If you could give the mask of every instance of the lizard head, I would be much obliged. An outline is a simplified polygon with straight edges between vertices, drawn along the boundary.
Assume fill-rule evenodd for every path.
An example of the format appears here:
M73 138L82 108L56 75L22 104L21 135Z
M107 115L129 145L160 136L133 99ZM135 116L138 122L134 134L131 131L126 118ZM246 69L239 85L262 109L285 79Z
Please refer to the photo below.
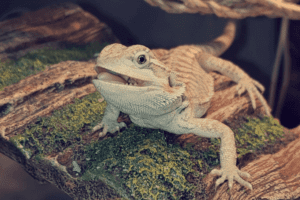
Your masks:
M181 97L185 91L185 86L178 86L172 87L172 82L170 78L173 76L170 70L159 61L151 51L147 47L140 45L135 45L128 47L118 44L111 44L103 49L97 59L97 63L95 69L98 74L97 79L92 80L92 81L96 88L101 94L105 100L119 107L119 109L126 113L132 113L133 107L135 113L138 110L141 112L150 113L157 115L173 110L181 104ZM137 109L140 105L141 109Z
M98 79L108 79L103 77L107 75L107 72L114 75L119 76L115 79L123 78L129 85L140 86L168 84L168 73L170 72L155 56L150 50L150 49L142 45L135 45L128 47L121 44L116 43L111 45L106 46L101 52L97 59L97 63L94 70L98 73Z

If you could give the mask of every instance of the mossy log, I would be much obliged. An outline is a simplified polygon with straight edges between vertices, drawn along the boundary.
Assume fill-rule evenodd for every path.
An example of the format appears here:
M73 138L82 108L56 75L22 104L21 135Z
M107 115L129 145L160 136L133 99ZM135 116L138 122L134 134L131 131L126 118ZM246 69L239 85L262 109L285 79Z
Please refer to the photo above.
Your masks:
M1 110L10 108L5 115L0 118L0 124L3 128L2 136L0 140L1 147L0 152L20 163L28 173L38 180L51 182L75 199L79 196L95 198L100 196L96 193L106 191L106 195L117 197L118 195L101 181L79 181L73 171L72 159L76 147L71 149L67 148L60 152L53 152L47 155L42 161L36 162L36 160L25 156L8 139L16 135L24 134L24 130L28 124L34 123L37 117L44 117L49 115L63 106L72 102L75 98L79 98L96 91L90 81L97 76L93 68L96 63L90 62L81 62L67 61L52 66L44 71L26 78L16 84L6 87L0 94L0 99ZM242 190L240 185L235 184L231 193L233 199L250 199L254 197L261 198L271 199L275 196L281 198L290 199L299 197L299 190L297 178L300 174L300 168L296 167L299 160L300 152L298 147L300 143L299 139L292 141L296 137L286 131L286 135L280 144L272 150L268 149L266 153L278 153L265 155L262 151L260 156L248 155L239 160L240 166L246 166L242 168L253 176L249 181L253 186L253 192ZM236 96L236 85L228 78L215 73L211 73L215 79L215 95L212 100L211 108L208 111L206 117L222 121L234 128L235 121L241 116L248 115L257 116L263 112L259 101L257 101L258 108L254 113L251 107L250 100L246 94L240 97ZM208 175L204 180L207 185L206 194L214 199L229 199L227 182L214 192L214 184L216 179ZM176 140L182 144L190 142L197 141L194 135L190 134L181 136ZM83 140L86 145L97 138L89 136ZM89 188L93 193L89 194L85 188ZM299 128L294 131L299 134Z

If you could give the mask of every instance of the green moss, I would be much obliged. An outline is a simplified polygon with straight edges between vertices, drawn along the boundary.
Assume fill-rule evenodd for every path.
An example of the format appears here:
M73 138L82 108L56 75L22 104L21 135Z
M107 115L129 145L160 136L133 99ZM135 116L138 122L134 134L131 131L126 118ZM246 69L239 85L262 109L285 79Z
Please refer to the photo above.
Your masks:
M204 167L211 167L219 164L220 139L210 139L212 144L207 151L196 151L191 145L187 145L187 150L183 150L177 145L168 144L164 135L160 130L146 129L133 125L115 137L110 137L100 142L95 141L85 147L86 162L85 166L81 166L84 172L82 180L101 180L116 190L119 194L128 199L132 196L137 199L179 199L188 194L193 198L193 190L195 187L186 181L185 176L190 172L195 173L192 167L196 162L200 169ZM106 102L99 103L100 94L96 92L85 97L80 100L76 99L74 104L69 105L60 110L55 111L51 117L37 119L36 123L31 125L26 129L25 134L12 137L11 141L28 157L35 154L35 158L39 160L46 154L55 151L62 151L66 148L75 144L82 145L82 136L77 133L86 132L81 129L89 130L97 124L102 118ZM248 122L235 132L237 150L240 157L248 152L252 152L260 148L264 145L275 142L275 140L283 135L283 127L271 117L264 117L263 119L247 118Z
M243 125L242 128L237 129L237 134L235 135L237 146L238 147L237 150L238 154L238 158L250 152L253 152L260 149L264 146L276 143L276 139L283 137L284 133L283 131L284 127L277 122L272 116L270 117L266 117L266 116L261 119L253 118L247 118L248 122Z
M24 148L26 140L26 136L25 138L24 136L20 134L21 135L14 136L16 137L11 137L10 140L23 154L28 160L31 156L32 156L33 152L34 151L28 148Z
M189 160L190 155L187 151L183 150L177 145L167 144L165 140L164 135L161 131L133 126L114 137L116 138L109 138L99 143L95 143L87 148L87 166L89 166L86 172L83 176L83 179L88 180L91 178L96 179L103 179L105 172L115 176L116 182L121 183L123 187L128 189L127 194L131 194L136 199L180 199L184 193L189 193L190 196L194 196L191 192L194 187L185 180L185 175L190 172L195 172L192 168L194 164ZM116 180L119 178L124 181Z
M54 111L53 115L49 117L38 118L34 124L30 124L25 130L25 132L22 136L18 135L10 139L16 143L20 143L25 148L35 150L35 154L46 154L54 151L57 152L62 152L66 148L72 145L82 143L82 135L78 133L84 132L86 134L96 123L100 121L103 116L105 105L106 107L106 102L98 102L98 99L102 96L97 92L90 94L80 100L81 99L74 99L75 103L67 105L63 109Z
M242 128L236 129L238 130L233 130L235 134L235 140L237 149L238 157L239 158L248 153L254 152L258 150L267 145L274 144L277 138L283 137L284 131L283 133L283 128L272 116L270 117L265 116L261 119L247 117L248 122L242 124ZM217 158L219 157L219 153L221 140L218 138L213 138L209 140L211 140L212 146L209 146L210 152L208 157Z
M67 48L62 50L57 50L49 48L46 48L30 52L21 58L15 61L0 62L0 91L2 91L4 87L8 86L12 84L16 83L30 75L35 74L45 69L49 65L58 63L62 61L73 60L81 61L85 61L91 59L96 52L100 52L108 43L101 44L96 42L85 45L67 45Z

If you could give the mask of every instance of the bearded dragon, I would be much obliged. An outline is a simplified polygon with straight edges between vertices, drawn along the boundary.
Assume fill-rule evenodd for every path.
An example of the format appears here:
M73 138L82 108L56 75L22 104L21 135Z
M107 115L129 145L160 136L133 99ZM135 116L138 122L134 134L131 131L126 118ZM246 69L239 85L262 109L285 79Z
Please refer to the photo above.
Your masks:
M102 121L92 131L96 131L103 127L103 131L98 136L104 136L108 131L113 133L126 126L124 122L118 123L117 118L121 112L128 114L132 122L142 127L161 129L176 134L185 134L192 133L202 137L221 138L220 158L221 168L212 170L210 174L222 176L216 182L216 187L227 179L231 190L234 180L252 190L252 185L241 178L241 176L249 178L250 174L240 171L236 165L236 151L234 133L228 126L216 120L201 118L210 106L210 101L214 92L213 79L207 72L217 71L229 77L238 84L237 90L238 94L248 91L254 110L256 107L254 95L258 97L265 109L267 115L270 115L270 110L265 100L256 87L263 92L264 88L260 83L254 80L235 64L217 57L225 51L233 41L235 33L235 22L229 21L224 30L223 34L211 42L203 45L185 45L166 50L162 49L152 50L142 45L135 45L128 47L116 43L105 47L99 55L95 69L98 75L92 82L107 102L107 106Z

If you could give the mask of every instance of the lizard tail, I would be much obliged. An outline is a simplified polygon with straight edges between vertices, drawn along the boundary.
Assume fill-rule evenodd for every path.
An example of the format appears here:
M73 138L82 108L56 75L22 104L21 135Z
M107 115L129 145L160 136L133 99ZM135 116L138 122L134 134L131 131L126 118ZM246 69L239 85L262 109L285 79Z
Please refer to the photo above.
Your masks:
M229 48L233 41L235 36L236 28L236 24L235 20L230 19L224 29L223 34L216 38L214 40L204 44L199 45L200 48L205 52L215 56L219 56L222 54Z

